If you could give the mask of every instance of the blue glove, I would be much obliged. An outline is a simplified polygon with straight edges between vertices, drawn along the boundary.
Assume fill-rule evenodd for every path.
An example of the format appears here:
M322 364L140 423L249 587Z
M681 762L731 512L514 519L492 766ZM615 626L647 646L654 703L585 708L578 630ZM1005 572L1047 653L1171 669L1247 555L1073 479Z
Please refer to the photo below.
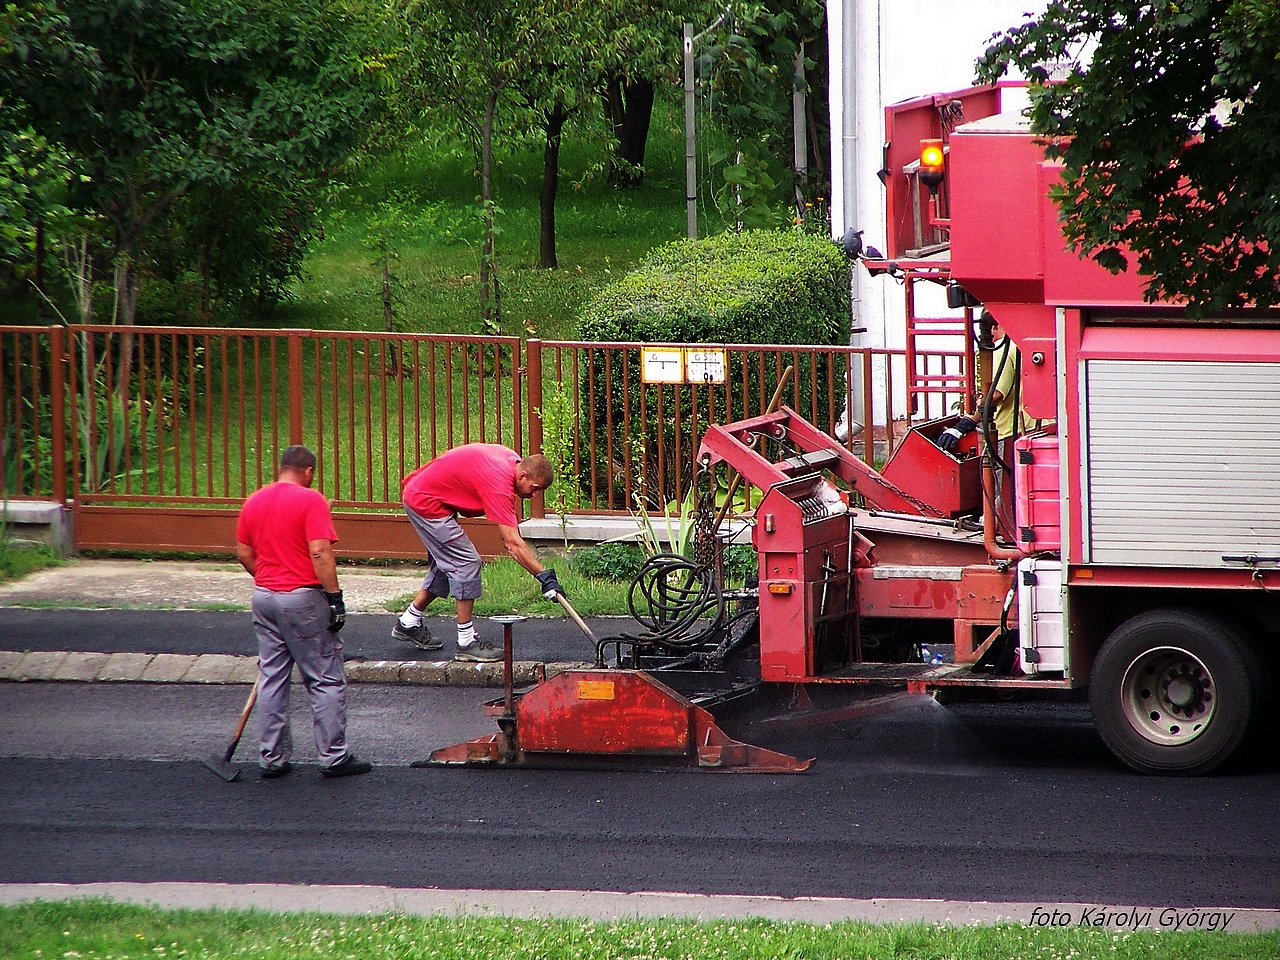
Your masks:
M329 605L330 617L328 628L331 633L336 634L340 632L345 625L346 615L345 605L342 590L335 592L323 591Z
M554 600L557 594L564 595L565 593L557 578L556 573L553 569L546 569L535 575L542 589L543 596L547 599Z
M939 448L949 453L954 451L962 437L974 431L977 426L977 422L966 416L960 416L953 426L949 427L938 436L936 444Z

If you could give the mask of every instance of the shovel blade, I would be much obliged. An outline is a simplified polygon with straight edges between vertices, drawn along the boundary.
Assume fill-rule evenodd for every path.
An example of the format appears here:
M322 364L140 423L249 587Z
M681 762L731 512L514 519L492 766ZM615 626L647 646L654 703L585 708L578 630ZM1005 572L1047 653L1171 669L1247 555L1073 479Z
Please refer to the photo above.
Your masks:
M240 768L219 754L215 754L202 761L205 766L227 782L233 782L239 779L241 773Z

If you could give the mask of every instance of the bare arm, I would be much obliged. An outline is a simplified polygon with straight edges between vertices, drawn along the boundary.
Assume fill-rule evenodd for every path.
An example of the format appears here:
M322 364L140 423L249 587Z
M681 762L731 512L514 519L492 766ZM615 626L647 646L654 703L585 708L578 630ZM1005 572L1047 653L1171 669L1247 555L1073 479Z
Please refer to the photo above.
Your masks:
M538 559L534 550L520 535L516 527L497 524L505 548L512 558L530 573L536 575L545 569Z
M336 561L331 541L327 539L310 540L308 544L314 570L318 580L325 591L336 592L340 590L336 568Z
M236 549L237 559L245 570L252 576L256 574L256 555L253 547L245 543L237 542Z

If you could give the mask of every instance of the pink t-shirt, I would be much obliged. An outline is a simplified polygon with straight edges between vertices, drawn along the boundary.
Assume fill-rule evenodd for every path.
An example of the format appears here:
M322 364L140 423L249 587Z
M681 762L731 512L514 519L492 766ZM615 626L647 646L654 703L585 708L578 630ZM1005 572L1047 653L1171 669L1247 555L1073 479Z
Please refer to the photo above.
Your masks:
M338 540L327 501L319 491L287 481L279 481L258 490L248 498L238 518L236 540L253 548L256 558L255 584L264 588L282 592L319 584L310 554L309 541L326 539L334 543Z
M404 503L416 513L428 519L439 519L456 514L472 517L483 515L496 524L514 527L518 526L515 469L522 459L521 455L501 445L474 443L455 448L437 457L405 478L402 484Z

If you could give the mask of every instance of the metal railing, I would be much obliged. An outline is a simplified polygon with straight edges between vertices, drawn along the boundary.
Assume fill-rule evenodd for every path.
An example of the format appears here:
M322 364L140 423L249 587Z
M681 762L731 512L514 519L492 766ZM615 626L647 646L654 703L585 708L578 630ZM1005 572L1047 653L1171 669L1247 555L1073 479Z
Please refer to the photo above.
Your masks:
M480 440L524 448L518 338L322 332L94 326L70 328L70 405L75 421L71 446L73 496L88 503L165 503L235 505L273 476L274 466L286 445L305 442L317 455L317 486L341 508L398 508L401 477L452 445Z
M742 344L715 346L725 351L727 374L723 383L642 383L640 353L646 349L703 349L707 344L598 343L581 341L530 341L526 343L531 431L536 421L536 450L549 446L543 415L548 397L558 391L572 407L573 436L562 442L580 490L575 509L597 513L632 510L638 503L652 508L687 496L702 429L710 422L726 423L763 413L787 365L796 369L783 401L823 430L834 431L842 419L847 399L869 412L864 430L845 437L846 447L872 465L891 457L897 440L894 428L909 425L911 412L896 396L908 382L905 351L851 347ZM916 357L952 365L964 362L961 353L940 351ZM943 403L964 398L958 389L953 396L939 396ZM541 513L542 503L534 502L535 516Z
M64 367L53 359L65 354L65 327L0 326L0 499L66 499L66 425Z
M916 350L909 371L905 351L834 346L716 345L725 352L727 377L723 383L643 383L639 372L642 349L707 347L697 344L598 343L493 337L291 330L76 325L47 327L0 327L0 437L3 453L0 494L7 498L73 499L78 505L233 507L271 478L284 446L304 442L318 454L317 486L342 509L379 512L399 509L401 478L448 447L475 441L501 443L522 452L541 451L557 439L578 482L571 510L609 513L678 500L688 491L700 436L708 423L743 419L763 412L785 367L796 369L783 401L825 430L834 431L850 398L868 414L866 428L844 440L849 449L872 464L886 460L914 413L903 402L923 355ZM953 368L964 361L957 352L935 351L924 359ZM548 417L558 396L562 415ZM534 516L545 513L540 499L533 503ZM568 436L548 437L548 426Z

